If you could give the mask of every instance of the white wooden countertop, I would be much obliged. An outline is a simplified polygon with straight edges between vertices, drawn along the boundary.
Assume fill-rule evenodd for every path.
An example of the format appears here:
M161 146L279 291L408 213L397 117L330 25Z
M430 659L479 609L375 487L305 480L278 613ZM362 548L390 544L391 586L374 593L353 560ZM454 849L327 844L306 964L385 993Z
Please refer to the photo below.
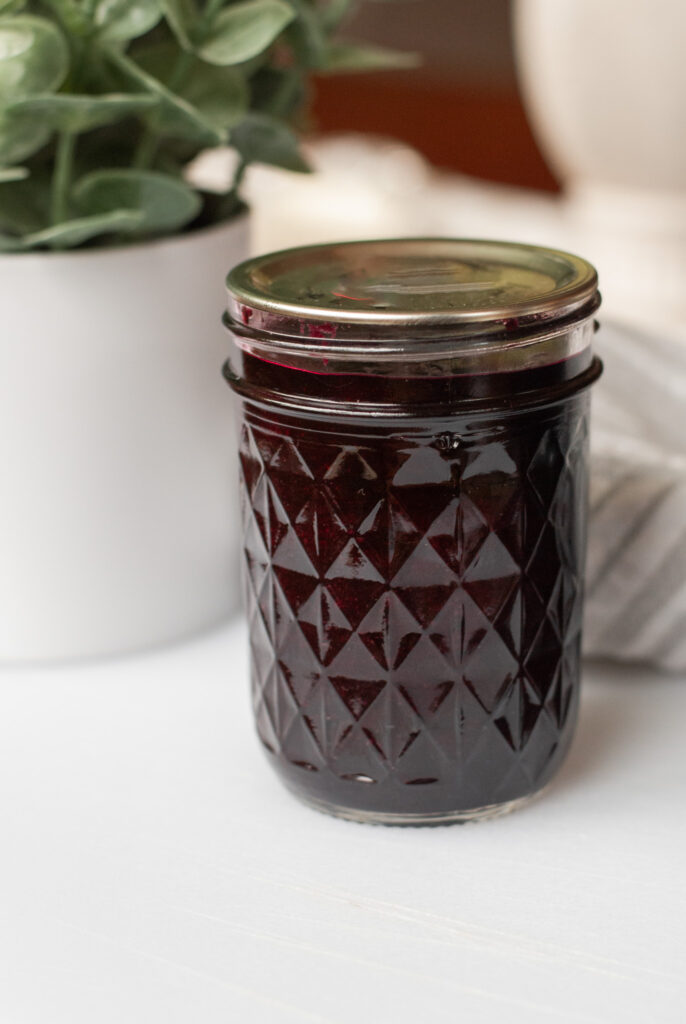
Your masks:
M546 796L526 809L497 821L462 827L399 830L340 822L300 806L281 787L261 755L250 721L244 625L237 621L228 629L174 649L76 668L5 670L0 677L0 1016L2 1024L411 1024L451 1022L681 1024L686 1018L686 681L618 667L587 667L580 727L570 758Z

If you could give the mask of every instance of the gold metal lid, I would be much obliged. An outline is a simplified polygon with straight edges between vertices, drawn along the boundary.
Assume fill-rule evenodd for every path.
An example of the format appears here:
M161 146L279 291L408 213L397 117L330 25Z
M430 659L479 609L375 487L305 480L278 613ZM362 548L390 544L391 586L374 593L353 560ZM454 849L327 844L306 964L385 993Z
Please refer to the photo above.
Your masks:
M227 275L228 305L225 322L242 351L295 368L341 372L369 372L399 375L406 373L429 375L507 372L562 362L585 351L590 360L593 315L599 304L596 270L584 259L557 250L506 242L444 239L400 239L310 246L268 254L243 262Z
M285 334L291 333L287 322L314 322L346 326L345 337L373 329L375 338L408 328L446 328L453 333L483 333L484 327L514 320L566 318L591 303L597 293L597 276L593 267L583 259L568 253L536 246L494 241L427 238L356 242L309 246L263 255L240 264L228 275L229 315L238 322L248 323L253 312L280 319Z

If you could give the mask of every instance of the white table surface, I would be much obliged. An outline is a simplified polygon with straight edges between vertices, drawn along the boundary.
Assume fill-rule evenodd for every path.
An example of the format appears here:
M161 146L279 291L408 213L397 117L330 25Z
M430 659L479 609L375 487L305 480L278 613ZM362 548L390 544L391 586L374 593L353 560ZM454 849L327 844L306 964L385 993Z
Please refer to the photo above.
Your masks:
M408 1022L598 1022L676 1024L686 1020L684 968L686 948L686 681L618 667L588 667L579 732L567 764L544 798L512 816L479 825L431 829L387 829L337 821L302 807L283 790L262 757L250 723L244 626L238 621L228 629L174 649L77 668L4 670L0 681L0 1024L308 1024L404 1024Z

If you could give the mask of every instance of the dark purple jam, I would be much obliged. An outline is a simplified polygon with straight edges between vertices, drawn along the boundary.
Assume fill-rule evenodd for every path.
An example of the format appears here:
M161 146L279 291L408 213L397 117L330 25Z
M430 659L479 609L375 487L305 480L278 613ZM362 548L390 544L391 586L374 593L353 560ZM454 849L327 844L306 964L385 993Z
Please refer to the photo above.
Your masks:
M595 364L576 375L564 367L540 381L508 373L485 399L482 385L454 398L465 382L429 377L419 381L306 373L245 356L241 379L232 380L243 401L240 449L245 535L245 559L255 715L260 739L286 783L305 799L341 813L410 821L415 817L449 817L530 796L551 778L570 744L577 711L587 488L588 383L598 375ZM387 413L389 399L406 410L403 418ZM300 409L278 396L308 397ZM353 414L361 399L367 412Z

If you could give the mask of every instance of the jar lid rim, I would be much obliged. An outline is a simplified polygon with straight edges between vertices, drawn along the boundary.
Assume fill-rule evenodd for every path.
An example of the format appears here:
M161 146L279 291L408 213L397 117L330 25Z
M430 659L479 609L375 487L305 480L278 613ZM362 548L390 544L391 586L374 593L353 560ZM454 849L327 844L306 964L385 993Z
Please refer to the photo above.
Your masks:
M274 252L251 258L233 268L227 278L229 316L247 325L256 313L265 329L280 333L280 319L285 333L293 337L294 322L307 324L345 325L347 332L372 328L382 334L393 334L400 329L453 328L461 333L516 321L519 327L528 321L568 319L578 311L583 318L599 287L595 269L587 260L560 250L520 243L491 240L438 238L390 239L311 245Z

